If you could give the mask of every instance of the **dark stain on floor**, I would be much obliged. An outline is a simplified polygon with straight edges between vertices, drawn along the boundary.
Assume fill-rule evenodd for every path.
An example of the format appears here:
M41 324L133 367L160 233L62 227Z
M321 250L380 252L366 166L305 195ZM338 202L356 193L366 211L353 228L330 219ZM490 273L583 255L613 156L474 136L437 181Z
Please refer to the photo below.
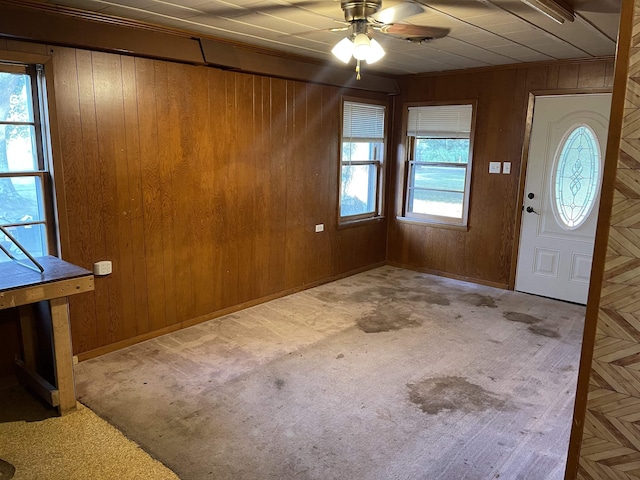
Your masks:
M282 390L282 389L285 385L285 381L279 378L275 380L275 386L276 386L278 390Z
M373 301L389 299L395 297L402 291L398 288L387 286L376 286L374 287L370 287L350 293L348 297L348 302L357 301L355 302L365 303Z
M321 301L331 303L345 299L344 296L332 291L326 291L324 292L318 292L313 294L314 297Z
M432 415L445 411L459 411L466 413L485 411L491 409L501 411L507 410L507 402L499 396L475 384L470 383L466 378L454 376L446 376L426 379L415 384L408 384L409 392L409 400L420 407L423 412Z
M560 336L557 330L552 328L547 327L540 325L532 325L528 327L529 331L537 335L544 336L550 338L559 338Z
M542 322L543 320L533 316L526 314L511 311L503 312L504 318L510 321L515 322L522 323L530 325L534 325Z
M366 333L380 333L400 330L406 328L413 328L421 326L421 323L415 320L409 318L403 314L391 311L385 312L376 311L376 312L363 315L357 322L357 325L359 329Z
M447 306L450 305L450 300L444 295L436 292L426 291L425 292L415 293L408 296L406 300L417 302L422 302L433 305Z
M1 459L0 460L0 480L8 480L13 478L15 474L16 469L13 465Z
M528 331L536 335L543 336L549 338L561 338L557 328L555 328L539 324L545 322L541 319L527 314L509 311L510 312L503 312L504 318L510 321L521 323L529 325Z
M398 295L402 291L398 288L383 286L374 286L352 291L346 290L339 291L331 290L326 290L318 292L310 292L310 294L319 300L330 303L343 302L353 303L351 302L367 303L384 299L392 298Z
M484 295L476 294L465 294L460 296L460 300L471 305L479 307L497 308L495 301L492 297Z

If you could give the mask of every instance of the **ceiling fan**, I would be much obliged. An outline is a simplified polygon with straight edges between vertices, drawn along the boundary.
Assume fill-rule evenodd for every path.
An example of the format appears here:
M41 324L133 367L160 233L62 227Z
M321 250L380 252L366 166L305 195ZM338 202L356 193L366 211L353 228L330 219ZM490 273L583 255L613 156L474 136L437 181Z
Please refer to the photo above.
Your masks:
M344 14L343 26L327 29L334 32L351 31L348 35L335 45L332 51L333 55L344 63L348 63L352 57L356 59L356 78L360 79L361 61L365 61L369 64L375 63L385 55L385 51L374 37L374 33L380 33L416 43L421 43L444 37L449 34L450 29L409 24L400 22L430 9L449 8L453 7L485 9L487 5L494 5L494 0L480 0L470 3L458 3L454 0L423 0L423 5L417 0L406 0L387 8L382 8L382 0L340 0L340 6ZM620 0L519 0L525 4L559 23L572 22L575 17L574 8L579 8L584 11L607 12L619 8ZM316 6L325 6L338 0L293 0L286 4L268 5L257 8L236 7L232 9L216 9L209 14L225 18L231 18L251 12L257 12L265 14L282 11L294 7L307 9Z
M326 30L334 32L350 31L347 37L343 39L332 49L332 53L344 63L348 63L352 57L356 59L356 78L360 80L360 64L363 60L371 64L381 59L385 54L384 49L373 37L374 33L382 33L398 39L421 43L444 37L449 33L451 29L415 25L403 23L396 23L427 10L427 7L413 1L406 0L387 8L382 8L382 0L340 0L340 6L344 14L344 21L339 21L343 26ZM338 0L300 0L289 1L287 5L268 5L257 8L216 9L207 13L223 18L232 18L254 12L266 14L280 12L294 7L305 8L335 4ZM315 30L304 34L318 32Z
M352 57L356 59L356 78L360 80L361 61L365 61L369 64L375 63L385 55L384 49L373 37L373 32L378 32L418 43L444 37L449 33L449 29L396 23L404 19L424 12L424 7L419 4L411 2L404 2L382 10L382 0L341 0L340 4L346 21L348 25L344 27L331 29L331 31L351 30L350 34L339 42L332 50L333 54L344 63L348 63Z

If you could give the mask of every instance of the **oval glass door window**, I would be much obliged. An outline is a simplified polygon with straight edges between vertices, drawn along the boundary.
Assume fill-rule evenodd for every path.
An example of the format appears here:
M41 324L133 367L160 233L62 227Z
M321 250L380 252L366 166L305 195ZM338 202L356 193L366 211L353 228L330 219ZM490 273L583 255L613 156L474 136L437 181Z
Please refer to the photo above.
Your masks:
M560 153L556 163L554 196L556 215L561 224L570 229L575 229L581 226L589 215L596 200L600 173L600 151L597 139L591 129L585 125L581 125L572 130L565 138L559 149Z

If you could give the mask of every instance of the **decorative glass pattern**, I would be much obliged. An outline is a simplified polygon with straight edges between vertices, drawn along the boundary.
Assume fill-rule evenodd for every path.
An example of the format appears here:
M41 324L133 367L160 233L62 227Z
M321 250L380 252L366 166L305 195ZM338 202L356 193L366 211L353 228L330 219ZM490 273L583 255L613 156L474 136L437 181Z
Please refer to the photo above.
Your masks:
M590 213L596 198L600 172L600 153L597 140L592 130L584 124L575 128L566 138L560 149L560 154L556 165L555 180L555 204L559 219L567 228L574 229L582 225Z

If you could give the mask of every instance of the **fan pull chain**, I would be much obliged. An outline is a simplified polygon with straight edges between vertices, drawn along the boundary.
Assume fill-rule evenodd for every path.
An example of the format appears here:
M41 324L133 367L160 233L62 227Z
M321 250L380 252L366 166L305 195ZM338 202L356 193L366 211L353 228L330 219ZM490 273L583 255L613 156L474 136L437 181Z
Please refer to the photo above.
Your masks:
M361 79L360 70L360 60L357 60L356 67L355 72L356 70L356 79L359 80Z

